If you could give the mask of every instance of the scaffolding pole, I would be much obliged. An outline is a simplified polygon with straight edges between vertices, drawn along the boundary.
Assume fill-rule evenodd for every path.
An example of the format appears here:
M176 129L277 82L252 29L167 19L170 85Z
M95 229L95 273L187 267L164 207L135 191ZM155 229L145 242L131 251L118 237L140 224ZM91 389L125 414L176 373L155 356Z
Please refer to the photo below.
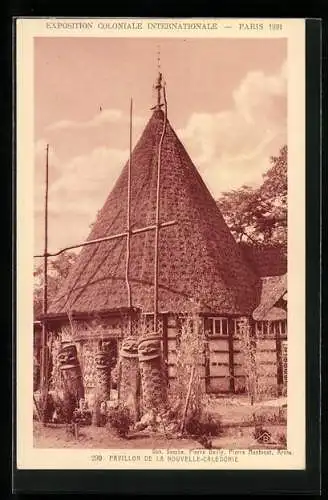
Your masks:
M43 278L43 315L47 315L48 303L48 226L48 198L49 176L49 144L47 144L46 151L45 184L45 194L44 217L44 253L43 257L44 261ZM47 343L48 339L47 322L43 319L42 326L41 352L40 381L41 405L41 414L42 422L45 423L45 414L48 392L48 360Z
M160 88L164 89L163 90L164 104L164 115L163 128L159 143L158 151L157 174L156 208L155 231L155 241L154 274L154 332L157 333L158 323L158 286L159 264L159 234L161 225L160 222L160 191L161 169L161 158L162 148L164 137L166 132L167 116L167 104L165 91L165 87L161 85L161 73L160 75L158 96L160 93ZM160 98L158 98L158 108L160 105Z
M129 279L130 260L131 240L131 178L132 156L132 121L133 101L131 97L130 104L130 119L129 142L129 151L128 174L127 202L127 218L126 257L126 281L128 296L128 306L131 310L132 306L132 302L131 285ZM133 334L132 333L132 319L130 314L129 317L129 335Z
M124 232L109 236L87 241L86 242L61 248L60 250L54 253L47 253L47 257L54 257L59 255L69 250L82 247L100 243L102 242L114 240L126 236L128 232ZM156 229L156 225L154 224L142 228L134 229L130 231L131 235L144 233L145 232ZM164 228L172 226L178 223L176 220L171 220L173 221L164 222L158 225L160 228ZM46 254L40 254L34 255L34 258L44 258Z

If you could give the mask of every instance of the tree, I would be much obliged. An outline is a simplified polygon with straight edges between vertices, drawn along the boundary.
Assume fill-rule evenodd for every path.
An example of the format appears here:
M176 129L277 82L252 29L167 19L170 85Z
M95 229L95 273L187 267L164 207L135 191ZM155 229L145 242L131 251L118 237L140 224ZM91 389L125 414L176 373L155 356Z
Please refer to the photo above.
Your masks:
M255 189L246 185L236 190L223 193L222 197L217 201L218 206L226 222L232 233L238 242L248 239L248 243L272 245L279 244L286 245L287 241L287 148L286 145L281 148L278 156L274 156L270 158L271 167L263 176L263 182L261 186Z
M64 252L64 253L55 258L48 259L48 271L47 275L48 279L48 304L53 299L66 277L67 277L72 266L75 262L77 258L77 254L73 252ZM38 317L42 313L43 303L43 291L44 279L43 274L44 266L43 263L36 266L34 272L34 317Z

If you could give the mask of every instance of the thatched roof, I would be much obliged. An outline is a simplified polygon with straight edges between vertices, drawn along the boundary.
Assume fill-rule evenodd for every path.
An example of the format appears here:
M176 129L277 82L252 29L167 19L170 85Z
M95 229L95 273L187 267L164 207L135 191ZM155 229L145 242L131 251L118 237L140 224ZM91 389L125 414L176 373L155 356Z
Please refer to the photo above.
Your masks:
M286 319L286 310L282 307L277 307L281 301L287 290L287 274L284 275L261 278L262 283L261 298L258 306L253 313L253 317L256 321L267 320Z
M161 230L159 246L159 311L184 312L197 309L201 311L214 311L223 314L250 314L259 302L260 292L260 280L245 261L242 251L236 243L224 221L215 202L182 144L168 122L162 150L160 220L164 222L176 219L178 224ZM89 312L128 306L125 276L126 250L126 239L122 239L91 245L83 248L64 285L49 308L49 313L61 313L68 310ZM132 187L131 212L133 229L155 223L158 147L163 125L163 111L155 110L132 154ZM132 304L146 312L153 311L154 247L154 231L132 236L130 275L132 291ZM88 239L94 239L125 231L126 227L128 164L126 164L117 182L100 212Z
M287 251L286 246L282 245L269 246L261 245L253 245L242 242L239 244L243 251L246 260L255 273L260 277L277 276L281 276L287 273Z
M285 309L276 307L272 307L274 308L270 309L263 319L263 320L268 321L286 320L287 318L287 312Z

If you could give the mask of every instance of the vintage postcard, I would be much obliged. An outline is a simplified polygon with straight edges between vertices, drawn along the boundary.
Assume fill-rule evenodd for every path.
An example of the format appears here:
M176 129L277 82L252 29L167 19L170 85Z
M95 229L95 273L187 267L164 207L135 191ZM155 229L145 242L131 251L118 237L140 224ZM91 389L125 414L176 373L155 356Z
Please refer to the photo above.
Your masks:
M298 19L99 19L26 18L16 20L17 79L17 468L22 469L305 469L305 20Z

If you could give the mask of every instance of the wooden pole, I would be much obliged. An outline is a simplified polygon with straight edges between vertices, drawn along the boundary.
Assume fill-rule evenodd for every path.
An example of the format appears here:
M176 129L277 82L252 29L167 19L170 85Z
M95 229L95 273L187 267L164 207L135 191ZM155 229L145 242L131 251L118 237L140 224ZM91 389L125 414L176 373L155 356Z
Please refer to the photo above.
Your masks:
M163 88L164 104L164 117L162 134L161 135L158 150L157 175L156 207L155 232L155 241L154 284L154 333L158 332L157 331L158 325L158 285L159 263L159 241L160 219L160 190L161 168L161 162L162 146L166 130L167 120L167 104L165 91L165 87L161 87ZM158 104L158 108L161 106Z
M47 144L46 151L46 161L45 184L45 198L44 221L44 253L43 293L43 315L47 315L48 301L48 263L47 259L48 249L48 195L49 173L49 144ZM42 422L45 423L45 412L47 403L48 389L48 366L47 339L48 335L47 328L47 324L45 320L42 321L42 338L41 345L42 349L41 354L41 391Z
M127 223L126 256L126 275L125 275L128 294L128 306L131 310L132 304L131 286L129 279L130 254L131 240L131 176L132 154L132 118L133 102L131 97L130 104L130 120L129 143L129 151L128 174L128 181L127 204ZM132 333L132 319L130 314L129 317L129 335L133 334Z
M105 237L87 241L76 245L72 245L65 247L54 253L47 253L47 257L52 257L57 256L63 253L68 250L100 243L102 242L114 240L126 236L127 232L117 233L117 234ZM130 231L132 235L139 234L152 230L156 229L156 225L155 224L140 228L134 229ZM165 228L177 224L177 220L171 220L173 221L164 222L158 225L161 228ZM45 254L34 255L34 258L44 258Z

